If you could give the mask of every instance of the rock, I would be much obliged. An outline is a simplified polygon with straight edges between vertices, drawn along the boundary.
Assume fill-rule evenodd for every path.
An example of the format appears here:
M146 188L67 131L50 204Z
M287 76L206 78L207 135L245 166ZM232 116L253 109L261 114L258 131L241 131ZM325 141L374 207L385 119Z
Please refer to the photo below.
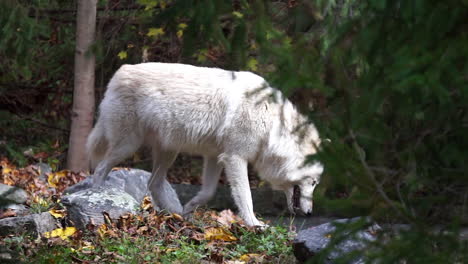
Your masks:
M275 191L268 187L259 187L261 188L251 189L252 198L255 212L261 215L280 215L289 214L287 208L285 195L281 192ZM208 202L207 207L218 210L230 209L237 210L237 208L231 195L231 190L229 186L218 186L215 196ZM200 190L201 185L175 184L171 185L176 191L182 204L188 203Z
M44 232L48 232L56 228L56 221L50 213L45 212L38 214L34 214L21 217L12 217L8 218L0 219L0 236L4 236L12 234L20 234L29 233L35 236L39 234L43 234Z
M123 191L131 195L136 201L140 202L146 194L148 196L147 183L151 176L151 173L143 170L135 169L121 169L110 172L104 184L105 187L112 187ZM287 213L287 208L285 195L281 192L275 191L268 187L261 187L251 190L252 194L255 212L264 215L281 215ZM234 203L231 194L230 186L219 186L214 198L206 205L210 208L221 210L226 209L237 209ZM176 191L182 204L185 204L197 194L202 187L199 185L177 184L171 184ZM69 194L88 189L92 187L92 177L89 177L84 180L66 189L64 193Z
M147 183L150 177L151 177L151 173L142 170L136 169L121 169L119 170L115 170L110 172L103 186L106 187L112 187L118 189L127 193L133 197L136 201L140 202L144 197L147 193ZM84 180L66 189L64 193L69 194L88 189L92 187L92 177L89 177Z
M39 179L45 182L47 182L48 174L52 173L53 170L52 169L49 165L45 163L39 162L34 165L37 169L39 173Z
M15 216L24 216L29 214L30 212L29 208L22 204L7 204L9 205L0 206L0 211L9 209L15 212Z
M304 262L312 258L324 249L328 245L331 240L331 236L336 229L335 224L338 223L345 223L357 221L360 218L354 218L352 219L342 219L323 224L300 231L293 242L294 254L299 261ZM351 236L338 244L328 255L327 259L324 263L333 263L333 260L338 258L352 251L362 249L366 247L366 242L375 241L376 239L375 231L380 230L380 226L374 223L374 225L364 230L357 232L355 236ZM364 263L363 258L359 258L347 263L357 264Z
M0 184L0 206L2 205L14 203L17 204L22 204L26 202L28 197L27 192L22 189L16 187L3 184Z
M17 252L14 251L9 249L3 245L0 245L0 263L6 264L13 263L21 263L21 261L19 261L19 257Z
M139 203L130 195L120 189L112 187L99 187L95 188L91 188L79 191L62 197L62 202L67 208L69 216L77 228L84 229L89 222L98 225L104 223L104 219L103 212L107 212L111 219L117 219L122 215L126 213L136 213Z

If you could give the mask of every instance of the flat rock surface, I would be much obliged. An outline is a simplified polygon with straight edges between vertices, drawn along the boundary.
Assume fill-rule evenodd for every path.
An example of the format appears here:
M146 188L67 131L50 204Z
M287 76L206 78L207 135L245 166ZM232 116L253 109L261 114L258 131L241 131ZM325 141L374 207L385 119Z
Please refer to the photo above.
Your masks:
M77 228L84 229L89 222L98 225L104 223L104 219L103 212L108 213L111 219L117 219L122 215L129 212L132 213L136 213L139 203L130 195L117 188L109 187L99 187L95 188L91 188L79 191L62 197L62 202L67 208L71 220L73 221Z
M4 236L12 234L19 234L30 233L36 235L51 231L56 228L56 221L50 213L44 212L45 213L35 214L19 217L12 217L0 219L0 236Z
M336 229L336 223L347 223L357 221L358 217L351 219L342 219L336 220L313 227L301 230L293 242L294 254L299 261L303 262L314 257L325 248L326 248L332 239L333 234ZM362 249L366 246L366 242L377 239L375 231L381 229L378 225L375 224L370 227L356 232L353 236L346 236L346 238L335 246L333 250L328 254L326 260L322 263L333 263L334 260L352 251ZM362 258L359 256L347 263L358 264L364 263Z
M27 192L24 190L16 187L3 184L0 184L0 206L3 204L7 204L12 203L21 204L26 202L28 197Z

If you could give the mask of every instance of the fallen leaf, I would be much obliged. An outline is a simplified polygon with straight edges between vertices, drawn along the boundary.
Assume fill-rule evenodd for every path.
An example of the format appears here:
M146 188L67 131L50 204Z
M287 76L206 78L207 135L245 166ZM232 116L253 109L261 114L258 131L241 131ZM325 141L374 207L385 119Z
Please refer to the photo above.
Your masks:
M71 171L67 170L63 170L58 172L52 173L50 173L48 177L48 183L51 187L56 188L57 188L60 181L60 179L61 179L67 176L67 174Z
M10 174L14 169L15 171L15 167L9 163L9 161L5 159L3 159L0 161L0 165L2 168L2 173L3 175L8 174Z
M76 249L72 248L71 249L72 252L89 251L95 249L95 247L91 242L87 241L83 241L83 246L80 246L80 247Z
M223 227L212 227L207 229L206 228L204 235L206 240L214 240L231 241L235 241L238 239Z
M228 208L227 210L223 210L223 211L219 213L219 216L214 217L216 221L220 224L229 228L233 225L231 224L238 222L237 216L230 210Z
M33 158L37 160L43 160L48 158L46 157L50 156L45 152L40 152L38 153L33 155Z
M143 210L147 211L153 208L152 201L151 203L151 198L149 196L145 196L142 201L140 206Z
M148 229L148 226L142 226L138 228L137 231L138 234L143 234L143 233L148 231L149 227Z
M101 238L108 237L118 237L117 233L112 229L107 226L109 225L103 224L98 227L98 234L99 234Z
M179 221L183 221L184 220L182 216L176 213L173 213L172 216L173 218Z
M9 217L13 217L17 215L15 211L9 208L4 211L1 211L0 214L0 219L6 218Z
M66 216L66 211L63 209L52 209L48 211L50 214L56 218L62 218Z
M253 253L249 253L251 254L245 254L240 257L239 260L243 261L247 263L252 262L259 263L263 262L263 256L259 254Z
M63 229L61 228L56 229L49 232L45 232L43 235L47 238L52 238L59 237L64 240L66 240L76 232L78 230L74 227L67 227Z

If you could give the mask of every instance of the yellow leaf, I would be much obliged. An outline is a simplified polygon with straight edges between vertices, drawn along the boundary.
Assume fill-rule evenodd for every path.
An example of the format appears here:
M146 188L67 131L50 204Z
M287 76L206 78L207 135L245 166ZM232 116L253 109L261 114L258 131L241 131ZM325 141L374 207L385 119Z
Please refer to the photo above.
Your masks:
M148 33L146 35L150 37L157 37L161 35L165 35L163 34L165 33L163 28L150 28L148 31Z
M120 51L117 56L122 60L127 58L128 56L126 51Z
M98 228L98 234L99 234L101 238L108 237L118 237L117 233L112 229L108 227L109 226L105 224L101 224Z
M167 6L167 3L165 1L161 0L160 2L160 6L163 11Z
M145 6L145 11L151 10L152 9L156 7L158 3L158 1L156 0L137 0L138 3Z
M196 53L197 61L200 62L205 62L207 58L206 56L208 53L209 52L205 49L203 49L199 51L197 55Z
M46 232L44 233L44 237L49 238L59 237L64 240L66 240L71 236L77 231L75 227L67 227L63 229L61 228L60 228L53 230L50 232Z
M149 196L145 196L142 201L140 207L144 210L148 210L153 207L152 204L151 200Z
M8 174L12 172L12 168L11 167L3 166L2 167L2 174Z
M180 23L178 26L178 28L182 30L186 29L188 25L185 23Z
M61 178L63 178L67 176L69 172L69 170L63 170L61 171L49 174L48 177L48 182L51 187L56 188L58 187L58 184Z
M91 242L87 241L83 241L83 243L84 245L79 247L78 249L70 248L72 252L78 252L82 251L91 250L95 249L95 245L94 247Z
M206 240L216 240L231 241L235 241L238 239L234 236L228 231L221 227L213 227L205 230L205 234L204 235Z
M56 218L61 218L65 217L66 213L65 210L64 210L53 209L49 210L49 213Z
M175 248L177 247L173 248L167 248L165 251L165 253L169 253L177 250L180 248Z
M98 233L101 238L105 237L105 236L109 229L108 228L106 224L103 224L99 226L97 232L98 230Z
M261 258L261 255L260 254L252 253L250 254L245 254L240 257L239 260L243 261L248 263L250 260L256 260Z
M232 12L233 15L238 18L242 18L243 16L243 14L237 11Z
M183 221L183 217L180 215L176 213L173 213L172 216L173 218L179 221Z
M252 71L257 71L258 67L258 61L254 58L250 58L247 63L247 68Z
M176 33L178 38L181 38L183 35L183 30L178 30Z
M43 198L37 195L33 194L33 200L32 198L33 202L33 203L43 206L44 206L44 207L49 205L49 202Z

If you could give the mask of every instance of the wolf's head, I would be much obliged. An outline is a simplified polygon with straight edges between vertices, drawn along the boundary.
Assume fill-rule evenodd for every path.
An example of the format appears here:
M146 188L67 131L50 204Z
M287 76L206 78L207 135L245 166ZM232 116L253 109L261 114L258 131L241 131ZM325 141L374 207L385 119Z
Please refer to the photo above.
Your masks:
M319 184L321 175L323 172L323 165L317 162L315 163L304 167L291 174L296 174L290 176L293 180L285 183L282 187L287 199L287 203L289 211L294 214L303 214L308 215L312 214L313 208L313 194L315 187Z
M298 213L311 214L313 207L313 194L315 187L319 184L321 175L324 169L321 163L317 162L306 162L309 156L315 154L319 150L321 142L317 129L306 117L300 114L288 100L284 99L282 103L278 105L278 109L271 125L265 150L257 166L259 172L265 179L269 181L273 189L285 191L289 210L293 213Z
M269 155L270 159L266 159L269 166L263 166L263 168L267 167L269 170L263 170L268 177L267 178L274 189L281 190L286 194L288 207L291 213L302 213L308 215L312 213L313 205L313 194L315 187L319 184L324 168L321 163L316 161L312 162L306 162L308 156L316 153L320 144L320 140L316 132L312 133L307 133L300 138L292 134L288 137L283 136L281 140L277 140L278 144L275 148L271 147ZM309 126L312 132L316 130L313 126Z

